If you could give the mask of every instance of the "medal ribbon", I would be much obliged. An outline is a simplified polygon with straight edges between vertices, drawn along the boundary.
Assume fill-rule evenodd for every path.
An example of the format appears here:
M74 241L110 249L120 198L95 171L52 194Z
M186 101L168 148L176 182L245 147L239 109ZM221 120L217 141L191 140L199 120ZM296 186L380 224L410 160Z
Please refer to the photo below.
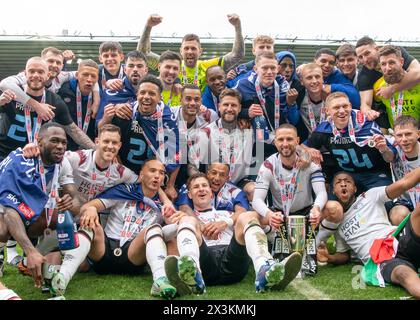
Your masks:
M58 191L58 181L60 168L59 164L55 164L53 178L51 184L51 188L48 200L45 206L46 212L45 210L46 215L47 227L48 228L51 222L54 210L57 205ZM47 194L47 185L46 181L45 168L41 159L41 157L38 158L39 167L39 171L41 178L41 182L44 193Z
M92 92L90 93L88 97L87 108L83 126L82 125L82 98L80 90L78 85L77 84L76 91L76 95L77 115L77 123L79 128L85 133L87 132L90 120L91 113L92 99Z
M199 148L196 148L197 142L197 134L195 129L194 131L194 135L190 132L189 131L187 125L187 121L184 120L182 114L182 109L180 109L179 112L179 123L181 127L181 132L185 135L187 142L188 149L187 154L187 159L190 154L194 165L198 168L199 164L199 158L200 152Z
M285 217L288 217L290 212L291 208L295 195L297 187L297 177L299 170L296 166L297 158L292 170L292 175L290 183L286 183L284 178L282 174L283 168L280 155L278 155L278 161L279 165L277 168L277 178L281 193L281 199L283 207L283 213Z
M154 147L150 140L147 136L143 129L140 130L144 137L148 145L154 154L158 159L160 161L164 164L166 164L165 153L164 133L163 124L163 117L164 105L162 101L157 107L155 114L157 119L157 140L159 145L158 150ZM134 106L133 118L132 123L132 129L138 123L137 119L138 109L138 102Z
M105 68L103 65L101 76L102 80L101 78L102 87L105 88L106 86L107 79L106 78L105 72ZM124 75L124 73L122 65L120 65L120 71L119 69L118 79L123 79Z
M236 130L234 135L233 133L233 144L232 141L232 134L226 136L224 133L224 129L222 126L221 120L218 120L217 124L218 126L218 135L219 157L219 162L229 164L229 179L231 179L235 168L235 164L238 158L240 153L240 149L237 137ZM229 140L229 148L226 144L226 137L228 136Z
M32 130L31 111L31 107L27 105L23 105L17 102L17 106L18 105L24 109L25 122L25 126L28 138L29 143L33 143L37 144L38 143L38 139L39 131L41 127L42 121L41 117L38 114L37 118L36 123L34 127L34 132L32 135ZM45 104L46 98L46 93L44 89L40 104Z
M171 86L169 101L168 99L167 105L170 107L171 107L172 98L173 96L173 89L174 85Z
M399 160L401 163L404 171L404 175L408 174L410 171L407 158L405 154L399 146L396 146L397 151L398 153L398 157L397 161ZM416 207L416 205L420 200L420 184L418 184L414 187L408 190L409 195L413 206Z
M354 126L352 117L351 113L349 118L348 125L348 132L350 140L360 147L364 147L368 144L372 137L368 137L362 141L357 143L356 139ZM330 120L330 125L331 125L334 137L334 142L337 138L341 137L341 133L340 132L336 127L333 120L331 118ZM361 123L362 126L365 121L365 117L361 112L360 110L357 110L355 116L357 120L360 111L360 114L363 118L363 123Z
M218 207L221 202L221 201L223 198L223 194L226 188L227 188L227 184L225 183L224 185L219 191L214 199L214 208L215 210L219 210Z
M212 96L213 101L216 113L217 111L218 113L218 99L211 91L210 89L210 92Z
M320 114L320 120L317 124L316 120L313 107L313 104L310 98L308 91L306 92L308 103L308 109L311 132L314 132L318 124L326 120L326 110L324 102L322 102L322 104Z
M279 128L280 122L280 88L277 82L277 81L274 80L275 98L275 110L274 121L275 129ZM265 114L270 125L272 131L274 130L272 125L270 121L269 120L267 110L265 104L266 104L266 100L263 95L262 92L259 79L258 76L255 82L255 88L261 107L263 110Z
M403 100L404 94L403 96L403 92L399 92L397 109L395 103L395 100L393 96L390 99L390 105L392 113L393 118L394 122L398 117L402 115Z

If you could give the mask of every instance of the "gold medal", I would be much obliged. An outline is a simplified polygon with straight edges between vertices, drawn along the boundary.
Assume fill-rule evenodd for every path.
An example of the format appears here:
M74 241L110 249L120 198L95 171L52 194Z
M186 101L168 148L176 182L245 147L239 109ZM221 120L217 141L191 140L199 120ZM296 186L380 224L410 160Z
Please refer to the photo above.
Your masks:
M122 255L122 249L118 247L116 248L115 248L113 252L116 257L118 257Z
M372 148L374 148L376 146L376 142L373 140L369 140L368 142L368 146Z

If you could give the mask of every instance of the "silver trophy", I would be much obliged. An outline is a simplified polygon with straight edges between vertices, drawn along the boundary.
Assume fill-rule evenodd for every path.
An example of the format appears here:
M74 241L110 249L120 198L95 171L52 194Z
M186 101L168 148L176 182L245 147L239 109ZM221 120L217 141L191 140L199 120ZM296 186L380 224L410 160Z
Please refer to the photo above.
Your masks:
M306 217L299 215L287 216L287 231L289 243L290 251L293 252L298 252L302 254L305 250L306 228Z

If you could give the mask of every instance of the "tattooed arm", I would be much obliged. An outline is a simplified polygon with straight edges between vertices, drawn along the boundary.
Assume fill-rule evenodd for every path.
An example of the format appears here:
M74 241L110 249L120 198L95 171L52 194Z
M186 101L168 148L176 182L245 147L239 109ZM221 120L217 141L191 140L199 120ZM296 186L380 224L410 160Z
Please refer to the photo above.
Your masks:
M70 202L70 208L67 208L72 212L73 216L79 215L81 207L84 204L78 195L77 189L75 184L72 183L70 184L63 185L63 196L59 198L66 202L66 199L64 198L68 198Z
M157 67L160 56L158 54L151 52L151 44L150 35L152 27L153 27L161 23L162 17L155 15L151 15L148 19L145 28L137 45L137 50L142 52L146 55L148 67L153 70L157 70Z
M41 284L41 278L42 280L41 272L42 264L45 259L41 254L34 246L31 242L26 232L25 227L17 211L9 207L6 207L4 215L4 221L7 227L9 232L12 236L19 244L27 255L27 265L33 277L35 282L35 286L39 287Z
M244 40L242 34L241 22L239 16L235 14L230 14L232 15L228 15L229 22L235 27L235 41L231 52L224 56L224 70L227 72L233 67L241 61L245 54L245 49Z
M67 134L83 149L94 149L95 147L95 143L73 122L68 125L64 126L63 127L66 133Z

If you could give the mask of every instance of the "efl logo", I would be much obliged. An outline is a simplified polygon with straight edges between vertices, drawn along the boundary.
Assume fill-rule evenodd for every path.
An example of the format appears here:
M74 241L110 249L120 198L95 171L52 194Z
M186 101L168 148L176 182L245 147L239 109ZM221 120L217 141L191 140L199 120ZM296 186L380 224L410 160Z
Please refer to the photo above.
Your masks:
M35 215L34 211L30 208L23 202L18 206L18 209L22 212L26 219L31 220Z

